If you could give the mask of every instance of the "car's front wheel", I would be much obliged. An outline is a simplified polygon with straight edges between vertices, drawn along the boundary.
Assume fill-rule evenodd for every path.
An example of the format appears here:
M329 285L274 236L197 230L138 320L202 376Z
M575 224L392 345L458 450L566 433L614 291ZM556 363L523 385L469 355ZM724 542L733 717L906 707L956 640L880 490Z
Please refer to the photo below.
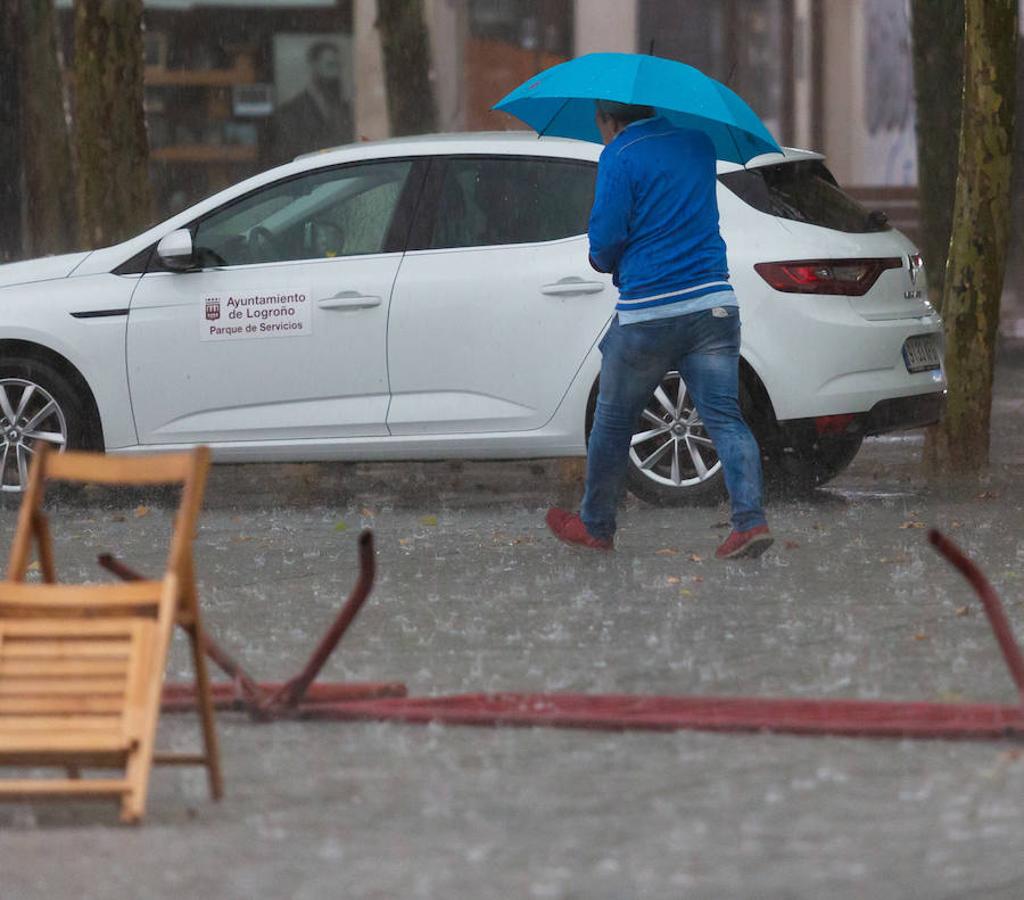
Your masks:
M27 485L29 468L33 457L43 443L60 450L68 448L91 449L95 443L87 406L67 377L48 362L25 357L4 359L0 364L0 493L18 493Z
M725 493L722 463L679 374L671 371L666 375L643 411L631 442L627 483L629 490L640 498L657 505L674 506L713 504L721 500Z

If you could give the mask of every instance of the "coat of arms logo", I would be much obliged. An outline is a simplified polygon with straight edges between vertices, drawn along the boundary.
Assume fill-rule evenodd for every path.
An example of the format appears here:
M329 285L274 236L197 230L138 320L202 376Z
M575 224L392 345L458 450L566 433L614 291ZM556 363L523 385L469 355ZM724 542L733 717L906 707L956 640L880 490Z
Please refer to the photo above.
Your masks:
M211 321L216 321L221 317L220 298L210 298L205 301L205 319Z

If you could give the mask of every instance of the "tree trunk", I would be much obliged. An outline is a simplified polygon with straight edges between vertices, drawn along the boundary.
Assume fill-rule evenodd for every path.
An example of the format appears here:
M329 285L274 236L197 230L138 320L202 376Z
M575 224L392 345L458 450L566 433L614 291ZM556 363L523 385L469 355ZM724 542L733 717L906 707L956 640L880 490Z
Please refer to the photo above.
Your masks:
M22 254L22 229L21 225L22 193L21 117L19 84L20 36L19 29L18 0L0 0L0 171L8 174L0 180L0 263L20 258Z
M915 85L919 203L922 235L921 248L926 266L930 299L937 307L941 304L954 205L963 84L964 0L912 0L912 30Z
M63 83L57 52L55 16L52 0L21 0L21 33L23 37L21 75L23 153L27 207L27 250L32 257L73 250L77 242L77 226L70 145L65 111Z
M96 247L124 239L150 223L152 203L148 172L148 147L143 106L142 0L75 0L75 143L78 166L78 203L84 243Z
M424 0L377 0L378 20L385 73L389 119L392 135L421 134L436 130L436 112L430 77L430 48L424 16Z
M943 310L946 341L946 369L949 385L947 410L943 423L930 431L925 460L932 475L972 475L987 467L989 459L989 431L995 346L1010 224L1012 157L1014 128L1017 37L1017 0L965 0L964 98L952 232L944 289Z

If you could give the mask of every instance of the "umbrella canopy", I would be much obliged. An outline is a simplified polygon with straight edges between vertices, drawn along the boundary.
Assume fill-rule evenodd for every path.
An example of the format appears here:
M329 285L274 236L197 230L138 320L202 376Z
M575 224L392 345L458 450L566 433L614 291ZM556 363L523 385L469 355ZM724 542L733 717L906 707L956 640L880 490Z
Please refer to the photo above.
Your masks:
M622 53L593 53L559 64L536 75L511 92L493 107L517 117L541 134L574 138L600 143L602 138L594 120L594 101L598 99L650 106L678 126L702 131L712 139L719 159L742 164L763 153L781 152L781 148L757 116L743 100L726 86L688 65L654 56Z

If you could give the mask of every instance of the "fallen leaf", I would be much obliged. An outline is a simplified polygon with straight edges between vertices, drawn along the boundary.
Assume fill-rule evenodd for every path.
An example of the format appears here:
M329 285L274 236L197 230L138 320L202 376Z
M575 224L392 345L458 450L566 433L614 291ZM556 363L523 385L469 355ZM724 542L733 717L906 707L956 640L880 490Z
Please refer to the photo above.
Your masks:
M917 521L909 520L911 521L906 521L900 524L899 528L904 530L909 529L922 529L926 527L925 523Z
M800 546L799 542L792 540L784 540L784 548L788 550L798 549Z
M923 641L928 639L927 634L923 632L919 632L914 634L913 639L916 641Z
M403 546L408 545L413 542L411 538L399 538L399 544Z
M962 527L962 523L958 521L955 520L951 522L950 527L952 529L958 529Z
M960 606L955 611L955 615L959 617L963 617L969 615L971 609L967 606Z
M335 524L334 529L335 532L342 532L347 530L348 526L345 520L341 519Z
M656 555L663 556L673 556L678 555L679 551L677 549L669 547L665 547L660 549L656 551Z
M675 585L681 583L681 579L676 576L668 576L666 580L669 585Z
M34 561L29 564L26 571L29 572L35 572L40 571L41 567L39 561Z
M136 519L141 518L147 516L150 512L150 508L144 505L140 505L135 509L133 514Z
M421 517L420 522L425 526L438 526L438 516L430 514L425 516Z
M238 535L231 539L233 543L239 543L248 542L254 540L254 536L242 535Z
M693 592L688 589L684 588L679 592L681 596L688 597L693 596Z
M704 580L704 576L698 575L694 575L691 580L695 583L702 583Z
M377 515L376 511L368 507L363 507L360 511L362 516L369 518L373 518Z
M696 553L691 553L688 558L691 562L699 563L703 562L703 557Z
M991 500L998 499L998 493L990 490L987 490L982 492L977 495L977 499L984 500Z

